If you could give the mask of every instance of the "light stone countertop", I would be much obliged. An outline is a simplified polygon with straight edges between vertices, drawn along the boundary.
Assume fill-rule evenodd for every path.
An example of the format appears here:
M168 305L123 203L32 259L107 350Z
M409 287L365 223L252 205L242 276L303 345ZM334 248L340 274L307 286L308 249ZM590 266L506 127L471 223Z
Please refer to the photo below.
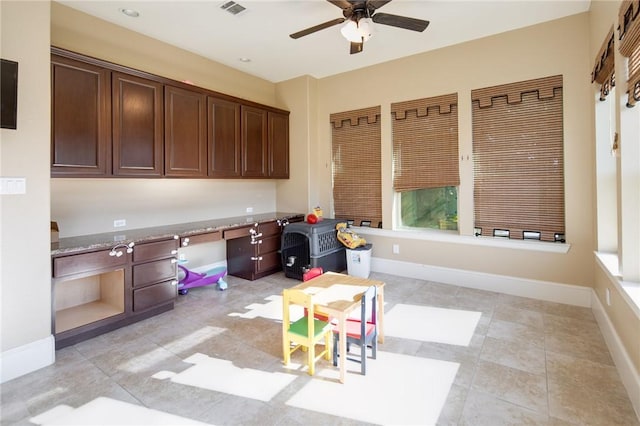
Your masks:
M304 218L304 214L277 212L256 214L243 216L215 219L145 228L126 230L116 232L104 233L62 238L57 242L51 244L51 256L55 257L110 248L117 244L139 243L167 238L175 236L182 237L224 230L252 224L268 222L280 219Z

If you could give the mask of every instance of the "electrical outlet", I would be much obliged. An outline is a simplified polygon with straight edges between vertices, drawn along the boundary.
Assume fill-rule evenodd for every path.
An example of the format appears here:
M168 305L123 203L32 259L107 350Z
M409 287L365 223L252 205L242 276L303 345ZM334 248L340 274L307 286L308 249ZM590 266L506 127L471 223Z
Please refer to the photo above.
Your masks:
M253 207L247 207L246 209L246 213L253 213Z
M126 220L124 219L120 219L118 220L114 220L113 225L115 227L122 227L126 226Z
M392 248L393 254L399 254L400 252L399 244L393 244Z

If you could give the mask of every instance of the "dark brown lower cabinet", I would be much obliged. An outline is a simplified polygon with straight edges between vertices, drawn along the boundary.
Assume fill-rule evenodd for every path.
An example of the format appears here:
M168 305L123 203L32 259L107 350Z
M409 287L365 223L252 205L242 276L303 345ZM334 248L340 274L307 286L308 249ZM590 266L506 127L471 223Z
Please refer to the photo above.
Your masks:
M53 257L52 262L52 332L55 337L56 349L68 346L172 309L177 295L177 251L179 239L174 238L135 245L116 244L110 249Z
M227 242L227 264L228 274L240 277L249 280L254 280L269 275L282 269L280 255L280 241L282 229L278 221L273 221L224 231L224 237Z

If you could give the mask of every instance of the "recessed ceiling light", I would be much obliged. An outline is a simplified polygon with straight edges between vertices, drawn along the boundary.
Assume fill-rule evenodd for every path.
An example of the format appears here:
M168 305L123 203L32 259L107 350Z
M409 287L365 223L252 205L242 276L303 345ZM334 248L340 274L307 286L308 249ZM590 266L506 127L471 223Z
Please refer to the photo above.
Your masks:
M120 12L130 17L136 18L137 17L140 15L138 11L131 9L126 8L122 8L121 7Z
M251 62L251 58L241 57L240 56L239 61L246 63Z

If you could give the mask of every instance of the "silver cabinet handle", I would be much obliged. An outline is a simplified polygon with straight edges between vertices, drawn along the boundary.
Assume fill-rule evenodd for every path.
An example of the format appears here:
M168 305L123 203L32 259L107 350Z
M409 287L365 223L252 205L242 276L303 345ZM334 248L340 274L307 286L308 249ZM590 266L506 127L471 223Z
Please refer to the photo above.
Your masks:
M253 240L253 238L251 242L250 242L252 245L261 244L263 243L263 240Z
M172 264L174 264L178 262L179 261L175 258L172 258L171 261Z
M178 284L178 280L172 280L171 283L172 286L176 286Z
M188 246L190 240L188 239L190 238L184 238L182 244L183 248L184 247Z
M257 261L261 261L263 259L262 256L257 257L253 256L252 255L251 260Z
M176 255L178 254L178 250L174 250L176 249L173 250L172 249L170 254L172 255Z

